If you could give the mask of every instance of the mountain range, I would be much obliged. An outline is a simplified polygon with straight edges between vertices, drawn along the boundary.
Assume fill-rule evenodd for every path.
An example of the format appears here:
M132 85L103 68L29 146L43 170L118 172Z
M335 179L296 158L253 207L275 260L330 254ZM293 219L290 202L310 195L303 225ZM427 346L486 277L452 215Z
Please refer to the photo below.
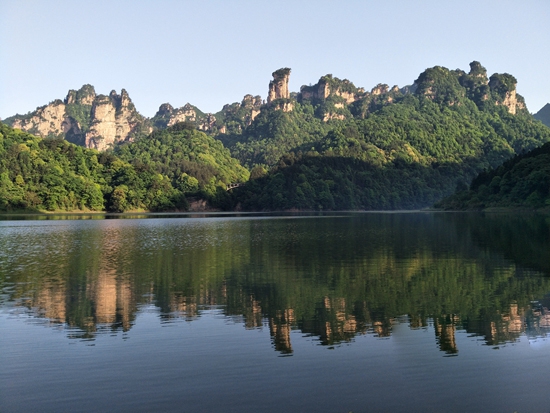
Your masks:
M62 140L99 152L86 158L96 157L103 168L98 184L104 200L92 206L76 202L51 203L46 209L86 208L114 210L187 208L189 199L200 198L214 208L257 210L320 209L405 209L426 207L459 189L467 188L479 172L496 167L512 157L538 147L550 140L550 129L535 118L546 121L544 107L534 118L527 110L524 99L516 91L516 79L508 73L489 75L479 62L473 61L468 72L436 66L425 70L410 85L402 87L379 84L368 91L329 74L321 77L315 84L301 87L299 92L290 92L288 87L291 70L285 67L274 72L265 102L260 96L245 95L242 101L226 105L218 113L204 113L190 103L178 109L165 102L153 118L147 118L139 114L126 91L98 96L91 84L69 92L64 100L56 100L25 115L16 115L2 121L15 130L3 129L13 144L26 145L15 129L55 140ZM4 202L4 208L43 207L36 188L23 188L20 182L26 182L23 166L16 167L10 159L13 170L4 170L4 182L19 183L19 203ZM153 202L147 185L162 187L172 195ZM141 182L132 175L140 171L157 175L157 184ZM124 174L112 170L118 161L124 164ZM226 186L232 183L242 184L228 192ZM37 177L33 177L36 185L48 186ZM66 166L73 172L78 175L78 166ZM25 197L35 201L26 204Z

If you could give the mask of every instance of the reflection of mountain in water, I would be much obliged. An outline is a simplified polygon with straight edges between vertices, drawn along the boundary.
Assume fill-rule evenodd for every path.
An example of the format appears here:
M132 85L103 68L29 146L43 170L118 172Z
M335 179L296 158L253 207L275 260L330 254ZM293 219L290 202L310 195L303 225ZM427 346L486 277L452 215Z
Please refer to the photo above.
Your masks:
M195 320L206 306L223 306L226 316L241 319L246 328L269 328L274 348L284 354L292 353L291 330L317 337L324 346L353 340L357 334L374 334L381 337L389 336L397 319L407 314L410 328L422 328L433 324L439 349L449 354L458 353L454 334L459 329L483 337L489 346L516 340L522 334L541 336L550 332L550 314L543 303L532 301L542 299L550 290L550 280L544 274L518 266L524 264L546 272L545 261L536 252L549 250L548 221L539 217L519 218L457 214L367 214L339 218L170 220L117 220L40 225L12 226L0 236L0 250L12 252L0 256L0 280L5 297L2 306L26 307L35 316L80 329L83 333L70 336L91 338L101 330L129 330L140 305L151 303L160 309L162 319L179 318ZM529 253L518 256L518 249Z

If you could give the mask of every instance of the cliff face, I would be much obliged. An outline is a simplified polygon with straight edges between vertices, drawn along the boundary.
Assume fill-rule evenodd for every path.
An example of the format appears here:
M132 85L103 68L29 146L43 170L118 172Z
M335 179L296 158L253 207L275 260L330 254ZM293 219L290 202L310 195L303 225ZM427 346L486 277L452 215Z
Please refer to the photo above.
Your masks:
M26 115L17 115L5 120L5 122L13 127L44 137L64 137L68 140L75 143L84 144L83 135L82 131L88 128L91 107L96 95L93 86L89 85L84 85L81 89L69 91L64 101L56 100L47 105L38 108L33 112Z
M507 107L509 113L515 114L520 110L527 109L523 98L517 94L516 89L517 81L515 77L506 73L500 74L494 73L489 80L489 87L495 98L495 104Z
M175 110L172 116L167 125L169 127L179 122L187 121L192 122L196 122L198 118L197 112L193 106L188 103L182 107Z
M517 94L515 90L507 92L506 93L504 97L501 101L497 101L497 105L501 104L502 105L508 108L508 111L512 114L516 114L517 110L525 108L523 104L518 101Z
M306 100L325 100L331 96L341 97L346 104L350 104L359 99L362 94L364 94L364 89L355 87L348 79L341 80L334 77L330 74L328 74L320 78L317 84L310 86L301 86L298 98L299 101Z
M310 101L313 106L318 105L317 114L324 122L335 119L342 120L352 116L348 107L358 101L366 98L369 94L362 88L355 87L353 83L346 79L342 80L332 76L330 73L318 79L320 80L314 86L301 86L297 99L300 102Z
M108 97L100 95L94 99L91 111L90 127L85 136L85 146L89 148L94 148L101 151L106 149L119 141L132 141L138 133L145 129L144 133L150 133L153 129L145 123L146 119L137 112L126 90L122 89L120 96L113 90Z
M57 100L47 105L39 108L27 117L15 118L11 124L11 126L43 137L50 136L58 136L65 133L64 126L65 121L65 128L69 128L68 124L72 124L72 122L66 122L67 116L65 109L65 105L61 100Z
M260 113L262 104L262 100L260 96L253 96L248 94L243 97L243 99L241 103L241 107L245 109L248 112L244 120L246 125L249 126L259 113Z
M89 85L85 85L79 90L70 90L64 100L55 100L49 104L38 108L33 112L26 115L19 115L6 119L6 123L10 124L11 126L43 137L52 136L58 137L68 134L80 134L82 127L87 125L89 118L89 113L92 103L96 96L93 86Z
M212 133L217 133L215 132L224 133L222 131L224 127L225 126L221 126L218 131L218 126L216 117L212 114L208 113L197 122L197 129L198 129L205 132Z
M168 102L160 106L158 111L152 119L153 124L156 128L163 129L172 126L177 123L184 122L188 122L195 123L204 117L204 114L188 103L182 107L178 108L174 108Z
M6 123L16 128L44 137L61 137L80 145L101 150L118 141L125 140L131 140L139 133L146 133L151 130L147 120L137 112L126 91L123 89L120 96L113 90L109 96L97 95L92 85L84 85L80 90L70 90L64 100L56 100L45 106L38 108L33 112L26 115L19 115L6 119Z

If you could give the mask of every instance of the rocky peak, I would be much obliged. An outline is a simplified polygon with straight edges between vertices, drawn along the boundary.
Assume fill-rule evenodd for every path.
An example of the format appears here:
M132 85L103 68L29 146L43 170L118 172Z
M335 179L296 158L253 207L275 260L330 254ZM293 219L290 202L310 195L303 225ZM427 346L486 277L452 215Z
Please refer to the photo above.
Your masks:
M69 90L69 91L64 101L65 104L72 104L76 103L76 91L74 90Z
M64 101L65 104L75 104L91 106L96 96L95 90L92 85L87 84L82 86L79 90L69 90L69 91Z
M82 131L87 129L89 121L92 104L96 97L94 88L90 85L84 85L78 90L69 90L64 100L55 100L49 104L38 108L35 111L24 116L17 115L11 118L10 121L12 126L43 137L63 137L69 141L80 145L84 145L84 136Z
M299 100L325 99L327 95L326 84L322 84L318 83L312 86L311 83L309 86L303 85L301 86L299 96Z
M485 84L489 83L488 82L487 76L487 72L486 68L482 66L480 62L476 61L474 61L469 64L470 68L470 70L469 75L478 78L482 79Z
M467 96L476 103L479 107L483 107L488 99L490 91L488 85L487 70L477 61L470 62L470 72L468 73L458 69L454 71L461 86L465 88Z
M525 109L525 104L523 98L517 94L516 89L517 81L515 77L506 73L502 74L494 73L489 80L489 87L495 99L495 104L507 107L509 113L516 114L518 110Z
M243 97L241 107L245 110L245 114L243 119L245 126L249 126L254 120L261 110L261 107L263 103L261 98L259 95L255 96L248 94Z
M187 103L179 110L182 110L190 114L192 113L196 115L196 111L194 106L189 103Z
M255 118L259 115L264 104L261 97L248 94L243 97L242 101L224 105L222 109L215 114L216 118L215 124L210 122L211 126L210 133L231 133L240 134L247 126L251 125ZM279 109L279 102L274 102L271 108L276 110Z
M130 141L134 139L136 135L144 129L146 133L152 130L150 127L145 126L145 118L137 112L126 90L122 88L120 96L115 90L111 91L108 97L103 95L98 95L94 101L91 110L90 126L85 136L85 146L89 148L94 148L100 150L104 150L116 143L120 141Z
M289 99L290 95L288 87L289 78L291 70L290 68L282 68L272 73L273 79L269 84L269 89L268 93L267 102L269 104L277 99Z
M15 116L11 122L11 126L43 137L54 136L61 136L64 132L63 123L67 117L66 110L66 105L60 100L55 100L49 104L38 108L31 114L24 117Z
M318 83L312 86L302 86L300 89L299 100L310 100L312 99L325 100L331 96L337 96L343 98L347 105L358 100L358 95L363 94L365 90L355 87L348 79L341 80L331 75L333 74L327 74L319 79Z
M112 90L109 95L109 98L117 110L121 110L123 108L127 108L131 106L133 106L132 102L126 90L125 89L121 89L121 93L119 96L115 90ZM102 101L105 103L106 101L107 100Z
M153 124L156 128L163 129L175 125L176 123L187 122L195 123L199 126L204 124L199 122L204 118L204 114L191 104L187 103L183 106L179 108L173 108L169 103L165 103L160 106L158 111L152 119Z
M389 92L389 86L386 84L379 84L373 88L370 93L375 96L381 95Z
M462 100L466 95L466 88L460 82L461 73L458 71L452 71L444 67L436 66L435 67L426 69L415 81L417 87L415 94L428 98L439 104L444 104L449 106L460 105Z
M167 103L161 104L155 116L162 116L173 113L174 109L171 104Z
M241 104L242 107L248 109L260 109L260 108L262 104L262 100L260 96L253 96L249 94L248 94L244 96L242 101Z
M103 150L116 142L123 140L131 140L138 135L145 134L150 130L149 121L137 112L126 90L122 89L120 96L113 89L108 96L102 95L97 95L93 86L86 84L78 90L69 90L64 100L56 100L47 105L38 108L33 112L23 116L17 115L10 119L11 126L30 132L43 137L63 137L71 142L84 146Z
M120 98L121 106L126 107L127 107L132 104L131 100L126 90L122 88Z

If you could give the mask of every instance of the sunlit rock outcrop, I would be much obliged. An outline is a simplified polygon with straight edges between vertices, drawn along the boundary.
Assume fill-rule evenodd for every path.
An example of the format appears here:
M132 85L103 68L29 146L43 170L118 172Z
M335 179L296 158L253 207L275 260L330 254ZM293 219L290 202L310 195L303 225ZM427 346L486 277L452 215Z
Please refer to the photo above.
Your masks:
M61 100L57 100L47 105L39 108L34 112L28 116L15 119L12 124L13 127L19 129L33 133L39 136L45 137L54 135L55 136L64 133L63 124L67 117L65 109L65 105Z
M504 74L500 74L494 73L489 80L489 86L496 98L495 101L496 104L505 106L511 114L516 114L518 110L525 109L526 107L523 98L517 94L516 89L517 81L515 77L506 73Z
M132 141L141 130L146 119L138 113L128 94L123 88L119 96L113 89L109 96L99 95L94 100L91 111L90 127L85 138L85 146L89 148L94 148L101 151L106 149L120 141ZM149 126L145 132L147 133L153 131Z
M272 73L273 79L269 84L269 87L267 99L267 103L269 104L278 99L289 99L290 95L288 85L291 69L289 68L282 68Z

